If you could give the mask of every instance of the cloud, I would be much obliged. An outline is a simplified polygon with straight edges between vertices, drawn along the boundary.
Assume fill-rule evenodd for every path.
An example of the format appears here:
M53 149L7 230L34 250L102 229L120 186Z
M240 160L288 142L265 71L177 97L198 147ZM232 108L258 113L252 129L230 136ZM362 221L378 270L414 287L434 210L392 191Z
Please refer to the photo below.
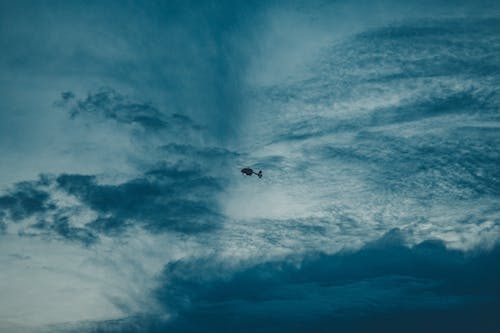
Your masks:
M58 186L81 200L91 208L107 218L101 218L89 224L94 228L111 231L120 227L119 220L124 221L133 220L151 230L159 230L168 229L186 232L192 232L208 230L216 226L221 217L218 211L214 196L222 187L215 179L204 175L200 170L192 169L183 170L173 167L162 167L149 171L144 178L134 179L119 185L98 185L94 177L78 175L62 175L57 178Z
M437 317L441 312L444 318L433 325L454 324L448 315L470 307L481 308L488 312L482 315L489 320L494 319L492 309L500 303L500 294L495 282L500 273L494 264L499 254L498 247L491 253L469 258L458 252L446 250L441 242L424 242L411 249L403 246L395 231L357 252L331 255L310 255L298 262L292 259L259 264L229 272L218 265L204 259L193 262L182 262L168 265L165 270L166 287L158 295L172 309L181 309L179 315L171 324L174 331L196 331L203 327L208 332L221 330L278 332L297 331L328 331L329 327L350 326L362 331L366 324L352 324L360 320L380 320L388 331L397 331L403 323L394 323L384 315L409 316L408 323L414 322L414 316L423 311ZM478 330L487 329L492 323L478 323Z
M72 226L69 216L60 216L56 215L53 219L50 224L46 221L42 220L32 226L32 228L40 229L46 231L52 231L67 240L71 241L78 242L86 246L90 246L98 241L98 236L90 230L86 228Z
M360 33L325 47L303 75L263 89L257 98L262 100L266 109L278 107L274 116L282 110L288 110L286 120L288 127L274 133L273 141L300 140L371 129L376 129L413 122L412 126L418 126L418 122L449 116L480 116L488 119L495 118L495 108L499 98L489 80L491 74L498 71L493 55L495 51L485 42L476 42L486 36L492 37L492 27L498 24L498 19L428 19L392 24ZM450 43L443 43L444 38Z
M136 124L146 130L156 131L168 129L170 132L175 131L179 133L183 131L196 131L202 129L189 116L175 113L166 116L166 112L162 112L149 103L136 101L123 95L111 88L100 88L96 90L88 93L84 99L77 99L74 93L70 91L62 92L60 100L55 102L56 106L62 107L67 110L72 118L87 116L88 120L99 121L99 117L116 121L116 122L128 125L132 125Z
M35 182L22 182L15 185L15 187L7 194L0 197L0 208L10 213L10 217L14 220L17 221L37 213L53 209L54 207L49 200L50 195L46 192L38 189L35 187L39 184Z
M136 147L130 157L136 159L138 167L133 178L122 175L117 179L109 170L97 175L64 173L57 175L41 175L39 181L15 183L5 196L0 197L0 205L8 214L2 225L2 230L8 230L8 220L23 221L15 230L22 236L57 236L69 241L75 241L87 246L94 245L103 235L111 237L122 233L132 226L140 226L152 232L175 231L188 234L212 230L219 227L224 217L219 211L218 195L223 189L227 180L223 169L232 166L231 160L241 155L222 147L206 145L192 138L204 129L186 115L161 111L151 104L128 97L110 88L101 88L88 93L86 98L80 99L72 91L64 91L55 105L68 112L75 124L81 123L90 129L101 126L104 130L125 135L128 139L134 138Z
M75 117L82 113L96 114L106 118L114 119L118 122L129 123L136 123L147 129L151 130L164 128L166 124L162 119L160 112L155 108L148 104L142 103L136 103L129 101L112 89L101 88L97 92L89 94L85 99L77 101L75 106L71 109L71 116ZM65 100L64 92L61 97Z
M2 267L0 274L1 294L0 311L0 328L9 327L8 331L47 332L64 331L68 333L68 329L57 330L53 325L58 324L65 326L87 321L117 319L135 315L160 313L155 300L151 296L151 291L156 285L155 278L165 263L197 251L196 244L187 237L183 238L163 233L151 234L140 228L133 228L113 237L101 237L100 241L86 247L79 241L65 241L64 238L50 237L25 237L14 234L1 235L0 248L0 260Z
M188 234L213 231L221 227L225 217L220 207L219 195L228 184L226 169L234 163L230 161L239 158L239 154L220 147L204 147L187 144L170 143L159 147L156 153L156 161L135 177L123 180L116 180L106 175L61 174L57 175L41 175L37 181L23 182L16 183L0 197L0 206L2 210L2 231L9 233L17 232L20 236L51 237L60 238L87 246L94 246L103 236L112 237L125 233L129 228L140 227L152 232L177 232ZM189 118L173 115L176 121L184 124L191 122Z
M41 188L38 182L17 184L9 194L0 197L0 205L8 215L4 219L20 222L26 227L20 233L26 235L34 235L38 232L56 234L67 240L81 242L86 245L94 244L98 239L99 234L111 236L121 233L133 225L143 227L152 232L159 232L167 230L180 232L188 234L212 230L220 225L224 217L219 211L216 196L223 188L223 183L195 168L186 168L164 165L148 171L140 178L133 179L116 185L99 184L95 176L63 174L49 181L49 187ZM69 205L55 199L61 195L69 197ZM89 209L91 213L79 217L81 212Z
M498 246L490 252L470 254L447 249L441 241L425 241L411 248L405 246L401 233L397 230L393 230L357 251L332 254L310 253L303 257L291 256L267 262L243 262L236 266L226 265L215 258L203 257L167 263L162 276L163 287L157 290L156 296L174 316L168 322L157 318L131 318L113 323L96 323L94 329L104 332L113 332L128 329L132 332L144 330L151 332L196 332L202 330L208 332L232 331L249 332L258 330L264 332L325 332L334 327L340 331L365 331L370 328L383 328L389 332L406 331L417 332L424 328L432 332L440 331L445 326L452 327L459 332L467 332L473 322L476 331L487 331L499 323L494 311L500 304L500 290L496 282L500 276L497 263L500 253ZM430 319L423 322L419 320L423 316ZM458 313L466 317L455 317Z
M415 244L434 237L442 239L455 248L472 249L472 244L490 244L498 235L498 172L498 118L495 111L500 96L491 81L497 70L494 56L497 39L492 32L499 21L486 13L474 15L424 15L417 9L413 15L397 15L398 20L391 20L391 11L377 23L330 40L299 70L285 79L263 83L257 86L252 104L253 114L248 126L254 155L259 161L272 156L282 157L267 169L274 189L275 205L284 196L293 208L281 211L283 219L295 219L292 209L304 204L310 217L324 217L332 222L325 229L337 238L359 232L351 241L375 239L384 231L397 227L408 233ZM268 205L259 202L251 211L269 213ZM244 212L236 204L227 211ZM261 197L270 192L251 189ZM307 24L318 25L318 19ZM238 218L243 214L230 214Z
M0 82L0 148L2 155L0 178L0 330L27 329L21 323L49 331L133 332L196 331L412 331L480 331L499 325L493 310L498 309L498 240L500 236L498 201L498 135L497 48L498 5L493 2L429 2L301 1L288 2L164 2L25 4L21 2L0 3L0 47L0 72L10 80ZM241 176L240 167L263 168L264 178Z

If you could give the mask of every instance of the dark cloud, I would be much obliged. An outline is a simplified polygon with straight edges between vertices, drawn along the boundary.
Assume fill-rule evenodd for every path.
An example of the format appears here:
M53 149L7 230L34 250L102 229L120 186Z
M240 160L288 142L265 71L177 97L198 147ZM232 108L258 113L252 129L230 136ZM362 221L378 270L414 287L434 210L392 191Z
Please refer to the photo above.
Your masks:
M63 91L65 92L61 92L61 99L54 102L54 106L61 107L65 107L74 100L76 96L75 95L73 92L69 91Z
M102 88L89 92L84 99L77 98L74 93L69 91L61 93L61 99L53 103L57 106L62 108L67 111L72 119L82 121L88 126L92 126L105 120L110 120L137 130L135 133L135 138L139 143L154 135L158 135L164 139L172 141L190 141L191 135L204 131L204 127L196 122L188 116L180 113L169 113L168 110L161 110L147 102L143 102L138 99L128 97L111 88Z
M85 99L75 99L75 94L69 91L61 93L61 100L55 103L64 107L68 107L71 117L75 117L86 114L98 116L114 120L121 123L130 124L137 124L147 129L160 129L165 128L167 124L163 116L159 110L147 103L142 103L133 101L120 94L112 88L101 88L96 91L89 93ZM76 100L70 105L67 103L73 100Z
M36 188L39 184L36 182L22 182L15 185L13 189L6 194L0 197L0 208L5 211L9 212L12 219L17 221L37 213L49 210L54 209L54 205L50 201L50 196L48 192Z
M62 175L57 178L57 185L68 193L76 196L91 208L103 216L88 226L95 229L111 231L118 230L129 220L133 220L152 230L162 230L167 229L186 232L194 232L212 229L221 219L215 199L216 193L221 190L221 184L214 178L203 174L202 170L196 169L180 169L176 167L161 166L147 172L144 178L137 178L118 185L98 185L94 176L74 175Z
M357 251L329 255L320 253L310 254L303 258L293 257L271 262L244 265L237 269L225 267L212 258L178 261L167 265L163 274L164 286L157 291L157 297L175 316L167 322L156 318L130 318L122 321L98 323L96 332L137 331L160 332L219 332L223 331L244 332L360 332L379 330L390 332L419 332L424 331L439 332L446 328L459 332L491 332L499 323L496 311L500 306L499 269L497 263L500 258L500 247L496 247L491 251L470 254L446 249L441 241L425 241L411 248L404 246L402 237L398 230L392 230L380 239Z
M382 238L357 252L332 255L310 255L298 262L293 259L259 264L231 272L206 259L193 262L180 262L168 265L165 270L166 287L158 295L171 309L179 311L179 316L170 324L174 331L196 332L202 328L208 332L224 331L307 332L328 332L334 327L342 331L366 331L372 322L377 322L387 331L397 331L404 327L406 331L419 331L428 325L429 331L439 331L445 325L451 325L461 331L468 331L450 315L474 308L469 318L458 319L460 323L481 318L488 321L477 323L476 331L488 331L495 320L493 309L500 307L500 290L496 282L500 275L500 271L495 263L499 259L500 253L498 246L491 252L469 257L457 251L447 250L440 241L426 241L412 248L404 247L397 231L392 231ZM412 327L420 315L430 316L436 321ZM486 313L477 313L480 308Z
M192 170L180 170L173 168L158 168L148 172L145 178L139 178L117 185L101 185L97 183L95 176L77 175L62 175L57 177L56 182L60 189L80 199L84 205L96 211L100 215L97 219L87 224L85 228L76 228L71 225L63 209L51 205L50 210L57 213L48 221L43 218L31 227L42 230L50 230L70 240L79 240L90 244L96 240L96 233L102 233L112 235L122 232L132 224L141 225L152 231L171 230L189 233L210 230L217 226L222 218L218 211L214 196L221 188L221 184L211 177L205 177ZM40 213L42 218L49 208L40 206L35 210L20 210L17 204L10 208L13 216L19 219ZM49 194L45 193L44 198L48 200Z
M38 181L24 182L18 183L5 195L0 197L0 207L3 211L0 214L0 231L5 231L7 228L7 223L3 221L8 217L9 220L20 223L25 219L35 217L37 221L29 226L30 229L20 229L18 234L22 236L31 236L40 235L35 230L45 235L55 234L67 240L79 242L85 245L90 245L94 243L98 240L97 236L85 228L76 227L71 225L69 216L61 215L61 210L52 199L50 190L47 187L51 182L47 176L41 176Z
M70 224L69 217L65 216L57 216L52 223L49 228L66 240L79 242L87 246L94 244L98 240L98 236L91 231L86 228L75 227ZM43 224L39 224L34 226L37 227L39 226L43 228Z
M218 227L225 217L219 212L216 196L224 187L224 180L215 178L209 170L204 170L189 160L191 164L176 165L160 164L146 172L140 177L115 185L99 184L95 175L62 174L56 177L41 176L39 181L17 183L7 194L0 197L1 219L0 229L3 233L7 226L8 218L19 222L34 216L37 222L27 225L28 229L22 229L19 234L24 236L53 235L71 241L76 241L88 246L98 242L100 234L114 236L123 232L133 225L143 227L152 232L171 231L186 233L195 233L212 230ZM67 207L61 206L52 198L55 184L56 189L78 198L80 203ZM75 221L82 209L90 208L98 214L98 218L88 223L83 227L74 225ZM206 158L220 159L220 155L227 155L226 150L210 149L205 152Z

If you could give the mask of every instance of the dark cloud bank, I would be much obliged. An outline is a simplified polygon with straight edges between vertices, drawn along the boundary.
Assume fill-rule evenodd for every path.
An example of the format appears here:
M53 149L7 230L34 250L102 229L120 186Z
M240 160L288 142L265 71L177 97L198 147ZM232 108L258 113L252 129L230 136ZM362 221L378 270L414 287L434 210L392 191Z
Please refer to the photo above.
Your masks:
M165 286L156 291L156 297L175 316L167 322L150 316L87 325L88 332L352 332L382 331L387 332L440 332L444 331L465 332L477 331L494 332L499 323L497 315L500 308L499 268L500 250L498 246L488 252L469 254L447 249L441 241L425 241L411 248L406 247L398 230L392 230L380 239L367 245L358 251L330 255L318 253L301 258L292 257L277 261L247 265L236 269L229 269L213 258L174 262L166 265L162 279Z

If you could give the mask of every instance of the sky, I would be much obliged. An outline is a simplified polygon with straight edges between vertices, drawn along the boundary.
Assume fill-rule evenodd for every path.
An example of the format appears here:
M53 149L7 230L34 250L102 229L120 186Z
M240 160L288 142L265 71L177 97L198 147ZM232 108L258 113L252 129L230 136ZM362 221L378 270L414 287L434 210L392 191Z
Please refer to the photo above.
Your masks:
M0 1L0 332L110 333L121 332L457 332L493 332L500 324L500 111L500 5L494 1L299 1L22 1ZM261 179L240 174L243 166L264 171Z

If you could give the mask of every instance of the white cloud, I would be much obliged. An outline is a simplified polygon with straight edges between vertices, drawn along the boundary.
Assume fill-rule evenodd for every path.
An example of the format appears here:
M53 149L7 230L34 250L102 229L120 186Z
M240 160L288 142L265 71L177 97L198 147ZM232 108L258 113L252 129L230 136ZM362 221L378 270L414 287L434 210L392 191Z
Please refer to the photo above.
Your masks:
M0 322L4 327L24 325L39 327L67 322L92 321L115 319L143 313L163 313L152 294L157 282L158 277L167 262L178 259L195 252L198 246L190 240L182 240L173 235L151 235L139 229L134 229L124 236L111 239L103 237L100 243L90 248L84 248L74 243L35 237L29 238L12 235L0 235L0 262L2 267L0 274Z

